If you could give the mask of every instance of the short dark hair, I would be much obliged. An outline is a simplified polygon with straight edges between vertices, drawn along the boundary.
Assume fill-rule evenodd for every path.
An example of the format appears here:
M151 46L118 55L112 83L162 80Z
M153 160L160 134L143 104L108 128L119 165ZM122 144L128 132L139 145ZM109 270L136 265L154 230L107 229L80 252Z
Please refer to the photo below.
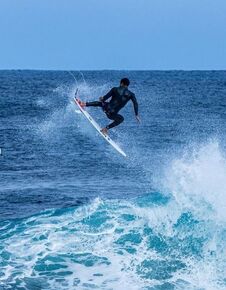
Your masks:
M128 78L125 78L121 79L120 83L122 83L124 85L129 86L130 82Z

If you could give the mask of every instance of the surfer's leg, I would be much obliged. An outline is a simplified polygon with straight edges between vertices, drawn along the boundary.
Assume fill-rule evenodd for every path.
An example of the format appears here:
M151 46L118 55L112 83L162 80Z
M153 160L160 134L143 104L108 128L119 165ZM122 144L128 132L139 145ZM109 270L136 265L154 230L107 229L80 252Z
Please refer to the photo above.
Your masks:
M122 115L118 114L107 114L107 117L112 120L115 120L107 126L105 127L108 129L110 129L117 126L124 121L124 117Z
M102 102L98 101L94 101L92 102L86 102L86 106L89 107L87 106L101 107L102 107Z

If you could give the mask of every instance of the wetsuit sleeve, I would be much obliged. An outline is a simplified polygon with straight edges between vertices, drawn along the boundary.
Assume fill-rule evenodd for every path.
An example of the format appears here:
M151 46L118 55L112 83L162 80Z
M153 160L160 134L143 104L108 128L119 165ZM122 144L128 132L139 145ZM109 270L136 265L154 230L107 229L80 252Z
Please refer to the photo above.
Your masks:
M132 93L131 97L132 103L133 101L134 110L136 117L138 114L138 104L137 100L134 93L133 95Z
M112 88L107 94L103 96L103 101L105 101L111 97L113 96L113 92L114 88Z

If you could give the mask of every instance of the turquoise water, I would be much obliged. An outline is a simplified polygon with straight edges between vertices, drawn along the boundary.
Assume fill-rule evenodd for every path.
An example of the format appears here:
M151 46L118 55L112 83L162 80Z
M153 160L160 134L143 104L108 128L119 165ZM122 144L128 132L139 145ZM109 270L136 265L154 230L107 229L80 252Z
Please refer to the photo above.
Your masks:
M1 222L1 282L8 289L129 289L224 289L225 261L225 230L220 224L216 226L215 220L198 219L189 210L181 212L176 202L166 198L162 199L161 194L154 192L131 201L113 200L105 201L97 198L88 204L80 207L54 210L47 210L31 217L12 221Z

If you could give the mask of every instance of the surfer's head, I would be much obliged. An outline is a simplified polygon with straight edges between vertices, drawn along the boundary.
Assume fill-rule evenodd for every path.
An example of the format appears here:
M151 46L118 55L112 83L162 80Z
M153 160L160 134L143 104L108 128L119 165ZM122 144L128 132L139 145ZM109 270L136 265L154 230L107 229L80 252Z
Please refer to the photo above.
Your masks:
M128 87L130 83L130 82L128 78L123 78L122 80L121 78L120 85L123 86Z

